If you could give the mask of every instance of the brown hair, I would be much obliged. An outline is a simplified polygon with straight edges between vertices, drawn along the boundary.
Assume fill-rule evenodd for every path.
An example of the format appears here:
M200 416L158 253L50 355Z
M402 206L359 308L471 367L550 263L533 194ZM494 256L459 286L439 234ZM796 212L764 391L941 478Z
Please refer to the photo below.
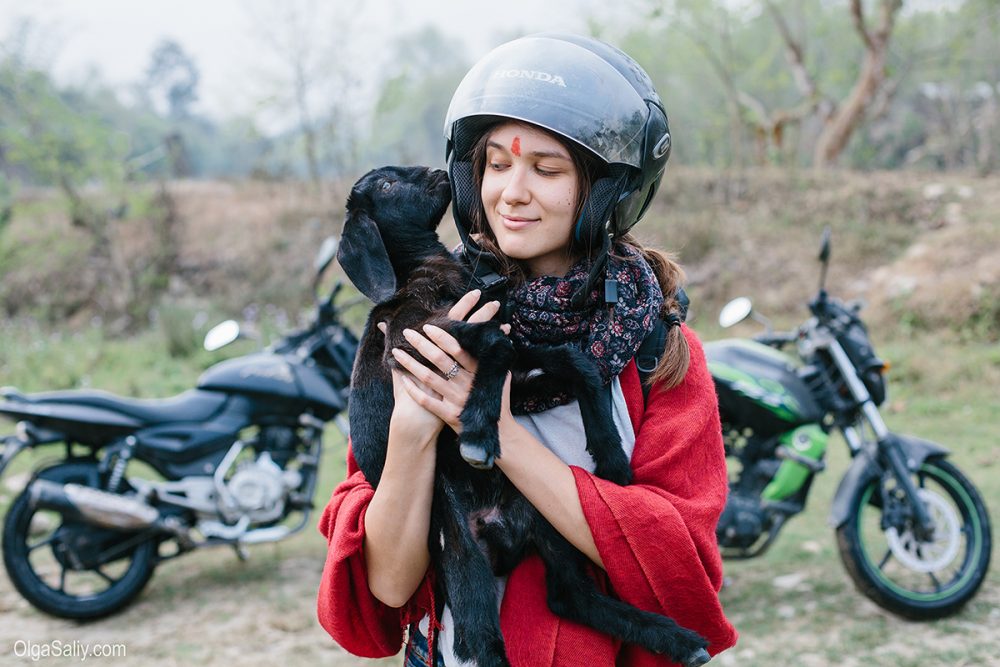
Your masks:
M473 203L469 212L470 233L476 236L477 243L497 259L499 272L510 280L512 285L518 285L528 279L523 266L502 252L487 221L481 196L482 183L486 165L487 142L494 129L501 124L514 121L500 121L482 128L482 134L470 151L475 185ZM660 317L665 320L671 314L681 315L681 305L675 296L685 278L685 273L672 255L656 249L644 247L628 233L615 240L637 251L652 268L664 296ZM683 380L689 365L690 353L687 341L679 326L668 326L665 348L656 368L646 381L649 385L662 383L665 388L673 388ZM548 133L568 149L578 176L578 204L574 215L578 218L587 202L593 182L606 172L606 165L589 151L552 133ZM567 250L572 257L585 256L592 258L599 249L591 240L584 242L573 240Z

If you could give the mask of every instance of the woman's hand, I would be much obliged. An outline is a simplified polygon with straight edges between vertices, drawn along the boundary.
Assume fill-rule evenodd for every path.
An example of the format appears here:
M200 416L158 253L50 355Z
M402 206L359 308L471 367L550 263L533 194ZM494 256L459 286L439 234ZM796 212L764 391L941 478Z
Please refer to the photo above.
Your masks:
M445 378L425 366L404 351L394 348L392 352L395 358L409 373L403 374L401 384L411 401L439 419L441 424L446 424L457 433L461 432L460 415L470 392L478 365L477 360L461 348L457 340L441 328L426 324L422 332L404 330L404 336L410 344L438 369ZM459 321L465 319L479 301L481 294L480 290L473 290L462 297L451 309L448 314L449 318ZM489 321L496 315L500 307L499 301L492 301L482 306L468 318L468 322L479 323ZM509 334L509 325L502 325L504 332Z
M438 416L430 412L414 401L406 387L407 383L417 391L423 391L422 385L418 388L414 381L406 374L393 368L392 372L394 405L391 417L391 425L405 433L415 442L434 443L444 424Z

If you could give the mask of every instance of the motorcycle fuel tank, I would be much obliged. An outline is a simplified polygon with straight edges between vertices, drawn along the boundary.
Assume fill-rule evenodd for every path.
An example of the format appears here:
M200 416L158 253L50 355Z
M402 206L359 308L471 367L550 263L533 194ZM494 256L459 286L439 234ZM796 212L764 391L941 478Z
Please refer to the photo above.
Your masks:
M791 358L761 343L739 339L727 339L704 344L709 368L715 382L720 402L720 411L724 422L748 425L760 434L774 434L786 431L792 426L821 420L824 414L813 398L809 389L799 376L795 365Z
M324 411L335 413L345 409L344 400L329 384L318 369L304 364L297 359L275 354L258 353L221 362L206 370L198 380L198 389L246 394L307 403Z

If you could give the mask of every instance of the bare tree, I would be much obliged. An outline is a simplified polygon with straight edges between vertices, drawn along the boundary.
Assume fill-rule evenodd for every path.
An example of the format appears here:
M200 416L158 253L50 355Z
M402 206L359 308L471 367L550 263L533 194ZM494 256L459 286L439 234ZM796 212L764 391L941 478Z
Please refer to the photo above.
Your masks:
M763 8L771 19L783 43L785 56L799 99L793 104L771 109L758 97L738 86L731 63L734 59L724 53L729 33L724 20L722 29L706 25L697 19L697 13L683 3L676 3L675 10L679 19L676 26L697 45L721 81L732 116L749 129L755 138L758 161L766 162L770 148L781 152L788 129L814 117L819 118L822 127L813 149L813 165L820 169L834 163L846 147L851 137L870 111L887 108L895 88L886 71L890 39L903 0L879 0L875 26L870 26L861 0L849 0L851 20L863 48L860 65L852 87L842 100L835 100L826 93L806 62L806 51L801 38L796 37L779 5L772 0L762 0ZM713 47L707 35L717 35L722 47ZM721 8L722 16L729 17L728 10Z
M356 31L362 11L360 0L351 0L335 3L318 3L314 0L287 0L283 2L247 5L257 40L278 63L278 71L260 78L271 80L266 104L277 109L286 109L295 115L309 178L316 187L320 187L324 151L328 153L333 145L346 146L340 153L349 157L352 152L350 127L351 101L354 85L351 71L352 49L357 43Z
M814 150L814 165L818 168L826 167L838 158L887 81L886 67L889 43L898 13L902 6L902 0L879 0L876 24L873 29L866 18L861 0L850 0L850 11L853 24L864 46L864 51L860 67L852 89L842 101L838 103L825 123Z

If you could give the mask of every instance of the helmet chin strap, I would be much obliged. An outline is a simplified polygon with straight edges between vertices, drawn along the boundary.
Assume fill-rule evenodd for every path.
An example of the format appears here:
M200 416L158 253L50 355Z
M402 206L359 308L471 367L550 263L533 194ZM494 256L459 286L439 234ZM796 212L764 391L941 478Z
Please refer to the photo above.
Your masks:
M630 193L628 189L629 178L627 173L620 173L617 177L611 176L600 178L593 185L575 229L575 240L579 243L585 233L595 243L601 243L598 252L593 258L588 278L584 286L573 295L571 303L580 308L603 276L604 282L604 305L612 305L618 302L617 280L606 275L607 259L613 245L613 236L611 218L618 203Z

